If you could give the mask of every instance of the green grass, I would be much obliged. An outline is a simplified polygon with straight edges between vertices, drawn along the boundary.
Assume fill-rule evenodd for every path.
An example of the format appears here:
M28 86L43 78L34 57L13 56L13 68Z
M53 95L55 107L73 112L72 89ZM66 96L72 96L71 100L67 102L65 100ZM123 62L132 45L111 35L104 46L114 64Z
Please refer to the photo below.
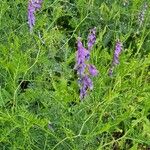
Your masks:
M138 21L138 16L145 2L140 0L127 1L126 6L122 0L44 0L41 10L36 13L36 24L32 34L30 34L27 22L27 0L0 0L0 149L5 150L146 150L150 149L150 46L150 2L146 1L148 6L145 16L145 20L140 28ZM82 37L82 41L86 45L89 29L97 27L97 39L92 51L91 63L95 65L100 72L98 76L93 78L94 88L81 103L78 91L77 76L74 70L76 46L76 41L78 36ZM123 44L123 50L120 56L120 64L116 67L112 78L108 76L108 71L112 61L115 43L118 38Z

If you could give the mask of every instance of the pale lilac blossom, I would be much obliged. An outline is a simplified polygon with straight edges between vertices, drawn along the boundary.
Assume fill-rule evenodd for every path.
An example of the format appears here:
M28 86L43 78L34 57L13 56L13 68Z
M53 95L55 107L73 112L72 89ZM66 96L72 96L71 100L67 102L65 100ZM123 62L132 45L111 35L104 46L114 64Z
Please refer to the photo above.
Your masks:
M98 74L98 71L94 65L88 65L88 68L90 75L95 76L99 75Z
M89 54L89 51L84 48L82 43L79 37L78 39L77 46L78 52L77 50L76 61L75 69L77 70L77 74L80 76L82 76L84 73L86 66L86 62L85 64L86 58Z
M121 52L122 48L122 43L118 41L117 42L115 48L113 61L113 65L115 65L119 64L119 56Z
M119 42L119 39L116 43L114 54L113 59L111 66L111 68L109 70L109 75L112 76L114 67L119 64L119 56L122 50L122 44L123 43Z
M90 79L88 75L86 75L82 77L81 82L80 95L80 99L82 99L86 96L88 89L91 90L93 89L93 83L91 79Z
M139 22L139 26L142 26L143 22L144 22L145 16L147 9L148 5L147 7L147 3L146 2L143 6L143 7L140 13L139 14L138 18Z
M89 34L88 37L88 41L87 46L88 44L88 50L90 51L95 43L96 39L96 28L92 28L94 29L91 29Z
M32 31L33 27L35 24L35 12L41 8L41 5L43 0L29 0L28 7L28 22L30 30L30 33Z

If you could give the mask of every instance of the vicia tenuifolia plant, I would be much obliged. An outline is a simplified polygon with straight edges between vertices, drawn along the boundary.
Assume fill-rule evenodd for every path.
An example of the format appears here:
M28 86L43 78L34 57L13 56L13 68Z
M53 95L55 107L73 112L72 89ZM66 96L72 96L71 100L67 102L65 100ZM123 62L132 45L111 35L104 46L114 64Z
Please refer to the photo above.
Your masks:
M113 70L115 66L119 64L119 56L122 50L122 44L118 39L115 46L115 50L114 53L113 58L110 69L109 70L109 75L112 76L113 74Z
M78 38L77 45L77 46L76 63L75 68L77 71L79 87L80 87L80 99L82 99L86 96L88 91L93 89L93 83L90 77L91 76L96 76L98 73L98 71L94 65L90 64L89 65L90 53L92 48L96 40L96 28L95 28L91 30L90 29L90 33L88 37L88 41L87 46L88 48L86 49L83 45L80 38Z
M30 32L32 32L33 27L35 24L35 15L36 11L40 9L41 7L42 1L44 0L29 0L28 7L28 25L29 23Z

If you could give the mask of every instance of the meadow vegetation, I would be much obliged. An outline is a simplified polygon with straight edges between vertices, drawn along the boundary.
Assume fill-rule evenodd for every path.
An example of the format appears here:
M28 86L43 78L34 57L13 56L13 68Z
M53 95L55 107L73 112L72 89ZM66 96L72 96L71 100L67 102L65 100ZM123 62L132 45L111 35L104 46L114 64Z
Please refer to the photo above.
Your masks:
M36 21L31 34L27 20L28 0L0 0L0 149L3 150L150 150L150 0L47 0L43 0L42 6L40 10L35 13ZM76 62L77 38L81 37L84 47L87 43L87 38L90 29L96 27L96 42L92 49L90 59L90 63L95 65L99 73L96 77L92 78L94 87L83 100L80 101L77 71L74 68ZM116 42L119 39L122 44L122 51L119 57L119 64L114 68L112 76L108 76L112 61Z

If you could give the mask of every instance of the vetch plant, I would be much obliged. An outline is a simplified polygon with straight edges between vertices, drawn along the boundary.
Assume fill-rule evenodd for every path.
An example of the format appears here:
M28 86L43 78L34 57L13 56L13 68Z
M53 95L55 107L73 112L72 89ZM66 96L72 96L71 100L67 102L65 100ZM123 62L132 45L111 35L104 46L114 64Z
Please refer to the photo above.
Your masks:
M41 5L43 0L29 0L28 7L28 22L30 30L30 32L32 32L33 27L35 24L35 12L41 8Z
M88 44L88 49L84 48L84 47L80 39L81 38L78 38L77 47L76 63L75 68L77 71L78 76L79 80L78 79L80 90L80 99L82 99L87 95L87 91L93 89L93 83L90 77L90 75L92 76L96 76L98 73L98 71L94 65L89 64L90 52L96 40L96 28L95 28L91 30L90 29L90 33L88 37L88 41L87 46Z
M119 64L119 56L122 50L122 43L118 40L116 43L114 54L113 59L111 66L109 70L109 75L112 76L113 74L113 70L115 66Z
M128 150L133 149L146 150L150 149L150 94L149 90L150 72L150 56L149 52L150 38L149 30L150 20L149 10L150 0L109 0L105 1L99 0L90 0L86 1L78 0L47 0L42 2L39 7L32 5L40 1L18 0L1 0L0 7L1 12L0 15L0 80L0 149L11 150L19 149L26 150L31 149L44 150L65 150L72 149L81 150L86 149L90 150L124 149ZM144 20L141 26L138 17L143 8L145 3L147 4ZM73 57L76 56L76 67L77 79L72 71ZM77 32L85 36L77 39L77 46L74 45L74 38ZM28 16L28 2L32 3L29 8L29 18L32 32L29 31ZM37 24L42 27L32 35ZM127 51L121 60L121 56L124 51L124 44ZM45 20L36 14L40 12L44 16ZM88 31L84 29L90 28L93 25L97 27ZM27 23L28 32L27 32L23 22ZM112 77L108 76L108 71L112 71ZM122 37L124 41L119 38L114 40L116 36ZM111 59L108 50L108 47L111 51ZM97 28L101 28L97 36ZM100 79L98 71L102 74ZM74 79L77 81L80 83L74 83ZM78 94L79 100L75 99ZM87 11L87 6L91 6L88 10ZM98 69L98 65L102 70ZM78 104L78 100L82 102ZM114 43L112 47L112 40ZM74 51L76 48L76 55Z

